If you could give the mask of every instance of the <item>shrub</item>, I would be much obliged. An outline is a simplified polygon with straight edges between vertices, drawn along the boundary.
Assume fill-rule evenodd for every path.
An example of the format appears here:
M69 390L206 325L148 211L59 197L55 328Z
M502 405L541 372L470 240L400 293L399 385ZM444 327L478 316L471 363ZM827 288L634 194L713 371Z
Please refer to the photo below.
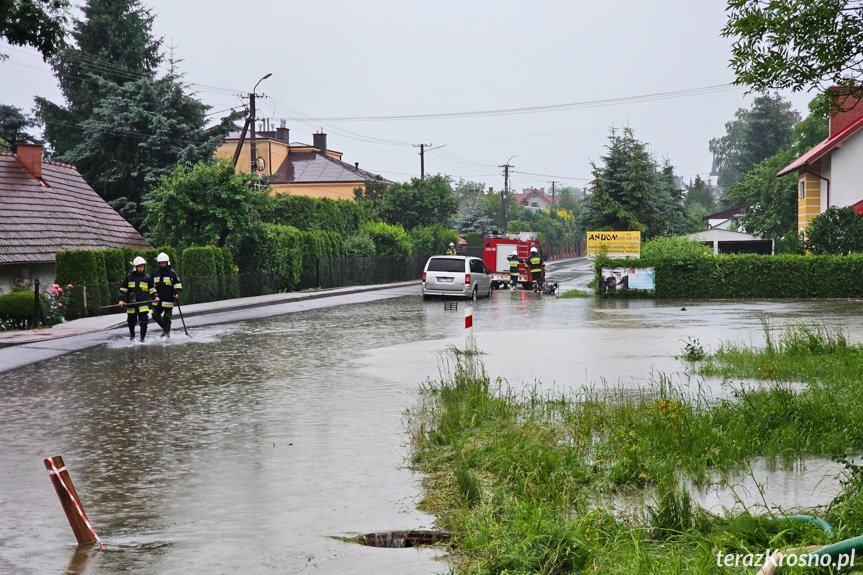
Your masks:
M483 243L483 234L480 232L468 232L465 236L467 247L482 247Z
M401 260L407 259L410 255L411 251L411 243L403 227L384 223L374 222L367 222L361 226L360 232L368 235L374 243L376 250L376 255L381 256L385 256Z
M349 200L334 200L327 198L314 198L306 196L296 196L288 194L278 194L271 198L267 208L262 215L266 222L294 227L302 231L325 231L334 232L344 235L355 234L362 222L366 221L368 217L365 204Z
M507 233L515 233L528 232L532 231L530 222L525 221L521 220L512 220L507 223Z
M75 319L85 316L83 286L88 285L92 286L87 292L87 313L93 315L101 314L101 306L107 303L112 294L108 294L106 263L103 251L80 250L59 252L56 254L55 280L60 286L71 284L83 288L73 290L66 307L65 314L65 319Z
M34 308L34 292L30 291L15 291L0 297L0 324L12 329L25 329L32 327L32 323ZM41 295L40 300L41 317L45 318L48 317L49 308L48 303L45 297Z
M811 220L806 230L805 248L815 255L831 254L836 255L845 255L863 251L863 218L853 208L832 206Z
M300 271L303 259L302 253L301 232L292 226L274 225L268 225L272 254L272 268L274 275L274 286L277 291L291 291L296 290L300 283Z
M218 273L221 262L216 260L216 251L208 247L194 247L185 249L183 253L184 268L186 276L183 280L184 289L182 296L183 303L195 303L212 301L216 298L218 285L216 276ZM219 257L221 261L221 251Z
M710 257L714 254L712 249L698 241L683 237L655 237L645 242L641 250L641 260L660 259L668 263L680 263Z
M800 256L790 255L766 256L751 254L693 258L688 260L657 258L621 261L598 257L595 263L598 275L601 267L618 267L622 265L633 268L653 267L655 272L655 298L691 299L802 298L824 297L839 298L863 298L863 283L846 281L831 281L831 278L858 277L863 273L863 254L853 254L849 256ZM639 292L612 292L601 295L611 297L631 297Z
M121 282L130 270L130 265L126 257L124 249L108 249L101 252L105 261L106 279L109 282Z
M413 252L427 257L433 255L445 253L448 247L451 242L458 246L459 236L455 231L447 228L439 223L434 225L423 227L417 227L411 230L409 235L413 248Z
M343 245L346 257L351 258L367 258L375 256L375 245L371 238L368 234L358 234L346 237Z

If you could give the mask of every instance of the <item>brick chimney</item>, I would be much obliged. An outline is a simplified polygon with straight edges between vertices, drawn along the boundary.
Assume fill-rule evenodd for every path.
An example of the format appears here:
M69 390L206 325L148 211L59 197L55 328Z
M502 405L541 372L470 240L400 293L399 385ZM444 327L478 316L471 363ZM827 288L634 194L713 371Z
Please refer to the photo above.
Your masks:
M17 143L15 147L18 160L35 178L42 179L42 148L41 144Z
M327 154L327 143L326 138L327 134L323 133L317 133L313 135L313 146L320 150L320 154L324 156Z
M285 143L289 143L289 135L290 129L283 127L278 127L276 130L276 135L275 140Z
M829 135L832 136L845 128L863 116L863 102L861 102L861 96L863 96L863 90L860 86L852 87L832 86L829 90L835 93L836 103L838 108L837 112L831 114L830 120Z

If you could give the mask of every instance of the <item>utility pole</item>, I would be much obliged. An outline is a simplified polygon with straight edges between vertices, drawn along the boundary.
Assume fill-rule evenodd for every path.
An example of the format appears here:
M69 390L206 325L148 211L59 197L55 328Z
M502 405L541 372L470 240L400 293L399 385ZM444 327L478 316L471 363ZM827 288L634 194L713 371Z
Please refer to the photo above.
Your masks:
M508 179L509 169L514 166L509 164L509 162L518 155L510 157L505 164L498 166L504 168L505 182L504 188L502 191L502 201L503 231L504 235L507 234L508 221L507 220L507 208L509 188L508 187Z
M419 147L420 151L419 153L421 160L421 180L424 180L425 173L424 164L424 153L433 150L441 148L446 146L446 144L432 148L430 147L426 149L427 146L431 146L434 144L423 144L413 145L414 148Z
M555 204L555 184L560 182L555 181L551 181L548 183L551 183L552 187L552 206L556 205Z
M419 153L421 160L421 180L424 180L425 173L424 164L424 155L426 146L432 146L431 142L430 144L423 144L413 145L414 148L419 147L420 151Z
M255 102L256 95L255 91L260 82L270 77L273 73L266 73L255 85L252 91L249 95L250 101L250 113L249 120L251 129L250 140L251 173L253 176L257 175L257 162L256 139L255 135L256 129Z

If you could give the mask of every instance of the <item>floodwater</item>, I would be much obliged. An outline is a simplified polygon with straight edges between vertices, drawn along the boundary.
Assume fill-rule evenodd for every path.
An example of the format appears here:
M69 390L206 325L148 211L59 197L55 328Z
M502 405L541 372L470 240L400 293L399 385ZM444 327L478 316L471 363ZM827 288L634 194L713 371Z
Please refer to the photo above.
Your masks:
M121 338L0 375L0 573L133 573L140 574L231 573L447 573L440 551L424 548L384 549L361 546L333 538L380 531L434 528L434 518L417 510L420 479L404 467L408 449L402 413L414 404L419 383L438 374L446 347L463 344L464 302L451 312L439 301L423 302L416 286L385 300L322 308L226 324L193 327L195 338L175 336L170 343L131 344ZM709 392L718 391L713 382L689 381L675 358L688 337L711 349L725 339L757 344L763 342L762 316L779 326L785 320L838 323L857 341L863 340L863 301L706 302L598 301L591 299L562 299L519 292L496 292L475 304L474 330L487 372L513 386L537 386L565 390L583 387L636 389L665 374L682 386L706 386ZM62 454L93 525L108 547L75 554L74 539L41 461ZM799 481L800 489L778 489L779 506L828 503L838 483L830 466L820 475L810 468L780 472L771 482ZM588 278L583 261L551 269L564 289L583 286ZM717 490L718 506L731 496Z

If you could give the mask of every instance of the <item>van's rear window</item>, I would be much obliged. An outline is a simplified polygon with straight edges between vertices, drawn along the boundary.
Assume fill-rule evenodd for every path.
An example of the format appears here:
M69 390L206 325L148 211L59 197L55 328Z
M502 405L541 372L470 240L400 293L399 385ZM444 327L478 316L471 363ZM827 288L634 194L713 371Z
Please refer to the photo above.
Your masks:
M429 261L427 271L463 273L465 272L465 260L457 259L433 258Z

